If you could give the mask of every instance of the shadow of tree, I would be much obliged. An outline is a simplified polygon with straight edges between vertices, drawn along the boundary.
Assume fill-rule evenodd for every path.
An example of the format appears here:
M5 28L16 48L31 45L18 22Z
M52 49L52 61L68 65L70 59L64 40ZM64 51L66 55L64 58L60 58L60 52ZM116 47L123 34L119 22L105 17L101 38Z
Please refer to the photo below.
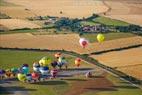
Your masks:
M112 87L119 88L123 88L126 89L124 88L129 89L137 89L138 87L133 86L129 85L131 86L121 85L123 86L114 86Z
M117 89L112 87L108 87L104 88L103 87L99 88L87 88L85 89L91 90L104 91L117 91Z

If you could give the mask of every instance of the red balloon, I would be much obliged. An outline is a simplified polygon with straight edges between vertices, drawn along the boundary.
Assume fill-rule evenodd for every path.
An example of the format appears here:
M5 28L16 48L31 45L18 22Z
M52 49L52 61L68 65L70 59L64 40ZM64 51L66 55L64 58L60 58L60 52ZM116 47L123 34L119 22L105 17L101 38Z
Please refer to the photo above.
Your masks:
M39 74L34 72L31 74L33 79L38 79L39 78Z
M76 58L77 61L80 62L81 62L81 59L80 58Z

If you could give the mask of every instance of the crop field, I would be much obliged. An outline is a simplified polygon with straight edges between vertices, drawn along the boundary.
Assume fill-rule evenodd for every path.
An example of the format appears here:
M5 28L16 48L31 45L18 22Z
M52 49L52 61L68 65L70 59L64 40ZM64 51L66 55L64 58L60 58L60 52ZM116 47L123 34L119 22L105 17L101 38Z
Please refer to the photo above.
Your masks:
M78 34L68 34L50 35L33 35L29 33L18 33L16 34L9 34L1 35L1 39L0 42L1 42L0 46L3 47L8 47L29 48L34 48L47 49L51 49L56 50L56 49L60 50L64 49L70 51L72 51L80 53L90 53L98 51L109 50L111 49L125 47L133 45L137 45L142 43L142 37L138 36L131 37L118 39L114 40L105 41L102 43L94 42L96 43L91 43L84 49L80 46L79 41L80 38ZM114 36L109 36L112 37ZM94 37L95 39L95 36Z
M141 74L142 66L142 47L138 47L140 48L128 49L129 50L116 51L112 52L99 55L93 55L92 57L96 59L101 63L108 66L113 67L127 74L135 77L141 80L142 80L142 72Z
M7 3L7 6L2 6L1 9L2 12L5 13L10 16L15 17L19 17L19 18L32 16L35 15L40 15L44 16L48 15L57 16L62 17L60 16L75 18L79 17L77 18L87 17L91 15L93 14L91 13L100 13L106 11L108 9L101 1L87 0L80 0L82 1L74 0L64 0L60 1L56 0L42 0L42 2L39 0L34 1L34 2L30 0L18 1L20 0L3 0L11 4L18 5L18 6L9 7ZM21 10L23 15L24 16L17 14L19 10ZM29 11L25 11L24 9L29 9ZM62 14L59 12L62 11ZM78 13L79 11L79 15Z
M104 0L105 4L109 7L109 11L107 12L105 16L108 17L115 19L122 20L122 21L126 21L126 22L135 24L140 25L142 26L142 22L141 20L142 14L142 10L141 12L142 8L142 1L140 0L118 0L120 1L114 0Z
M6 27L10 30L17 29L30 28L30 29L35 28L40 28L41 26L35 24L30 22L30 21L23 20L17 19L0 19L0 24Z

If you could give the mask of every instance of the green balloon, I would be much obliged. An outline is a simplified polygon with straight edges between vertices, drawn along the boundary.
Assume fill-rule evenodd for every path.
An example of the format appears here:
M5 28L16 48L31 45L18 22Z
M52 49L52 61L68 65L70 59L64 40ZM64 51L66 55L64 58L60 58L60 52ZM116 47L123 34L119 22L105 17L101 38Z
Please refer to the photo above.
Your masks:
M17 68L13 68L10 70L14 73L15 73L19 70Z

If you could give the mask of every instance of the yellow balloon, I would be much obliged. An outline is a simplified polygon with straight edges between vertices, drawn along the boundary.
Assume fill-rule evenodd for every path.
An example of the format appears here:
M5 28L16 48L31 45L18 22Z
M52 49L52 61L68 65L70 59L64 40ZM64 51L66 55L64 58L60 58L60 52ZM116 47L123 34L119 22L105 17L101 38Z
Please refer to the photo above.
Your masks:
M19 73L18 76L17 74L18 80L19 80L23 82L26 80L26 75L24 74Z
M46 57L42 58L39 62L40 65L42 66L46 66L50 65L51 61L51 60L52 59Z
M103 34L98 34L97 37L98 42L103 42L105 38Z

